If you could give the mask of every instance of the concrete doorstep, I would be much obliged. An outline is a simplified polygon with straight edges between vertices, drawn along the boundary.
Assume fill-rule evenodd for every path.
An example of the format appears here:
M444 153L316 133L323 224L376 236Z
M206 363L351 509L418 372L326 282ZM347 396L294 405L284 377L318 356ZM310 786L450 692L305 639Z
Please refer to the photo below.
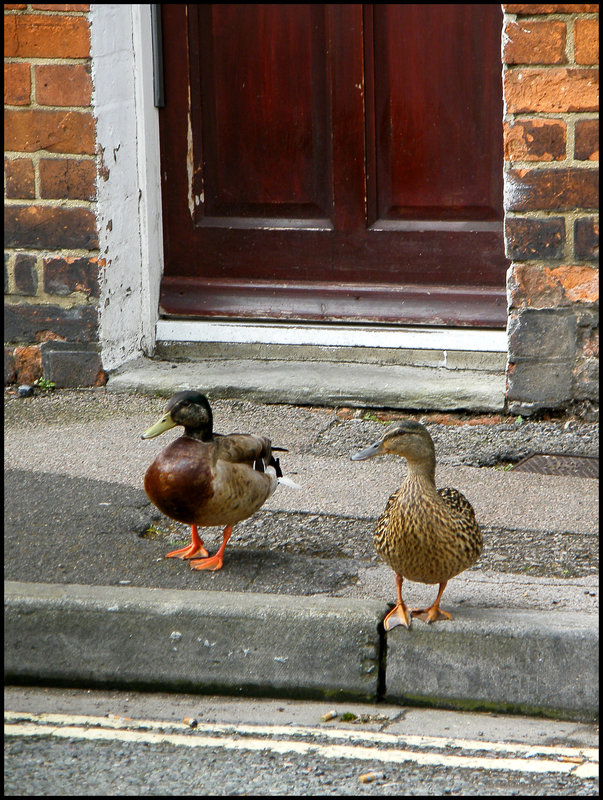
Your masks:
M196 388L201 385L215 398L243 399L259 403L276 403L399 408L402 397L404 409L469 410L477 412L501 412L504 406L505 368L493 372L470 369L449 369L439 366L420 366L350 362L277 360L213 359L196 362L181 362L176 365L170 362L140 359L129 363L112 374L107 386L108 392L119 392L170 395L182 388Z
M379 623L387 609L381 602L363 599L65 584L9 582L5 584L5 682L245 695L391 702L445 708L524 713L589 721L598 715L598 631L595 616L576 612L508 611L501 609L456 609L453 624L444 622L429 626L415 620L410 630L398 628L386 635Z

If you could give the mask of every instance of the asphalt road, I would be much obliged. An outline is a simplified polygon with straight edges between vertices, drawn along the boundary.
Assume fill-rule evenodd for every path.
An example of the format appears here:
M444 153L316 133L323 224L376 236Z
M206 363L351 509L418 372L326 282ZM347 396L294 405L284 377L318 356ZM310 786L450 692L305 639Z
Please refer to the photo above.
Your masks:
M276 796L343 795L591 796L598 795L596 726L529 718L401 708L397 706L344 705L272 700L235 700L226 698L42 689L7 688L5 695L5 795L33 796L72 795L243 795ZM326 722L322 716L333 709L338 714ZM361 782L360 775L375 774L372 782Z

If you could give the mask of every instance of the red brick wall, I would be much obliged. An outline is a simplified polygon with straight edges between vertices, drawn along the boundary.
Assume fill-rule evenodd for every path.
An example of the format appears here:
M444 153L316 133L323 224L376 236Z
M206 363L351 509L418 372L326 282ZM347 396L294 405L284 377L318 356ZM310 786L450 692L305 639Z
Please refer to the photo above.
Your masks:
M5 44L4 91L5 117L5 376L27 384L42 374L42 357L47 350L83 354L90 374L78 373L79 382L85 385L104 381L97 352L99 253L94 204L96 193L95 122L91 105L90 40L87 4L5 4L4 26Z
M511 410L527 412L545 407L563 407L577 403L587 407L598 400L598 108L598 5L506 5L503 46L505 114L504 124L506 237L508 257L513 261L508 278L510 305L510 345L507 395Z

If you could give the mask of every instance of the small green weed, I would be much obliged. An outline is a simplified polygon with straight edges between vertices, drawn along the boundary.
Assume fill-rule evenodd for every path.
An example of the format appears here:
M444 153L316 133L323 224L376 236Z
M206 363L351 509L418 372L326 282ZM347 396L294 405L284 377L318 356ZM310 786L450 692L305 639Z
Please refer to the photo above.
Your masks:
M383 425L387 425L390 424L391 420L386 420L379 417L377 413L370 411L365 411L362 415L362 421L370 421L379 423Z
M40 377L34 381L33 385L41 391L44 392L50 392L54 391L56 387L55 383L42 377Z
M141 534L141 538L149 538L153 539L158 538L164 538L166 535L166 531L158 527L152 522L145 531Z

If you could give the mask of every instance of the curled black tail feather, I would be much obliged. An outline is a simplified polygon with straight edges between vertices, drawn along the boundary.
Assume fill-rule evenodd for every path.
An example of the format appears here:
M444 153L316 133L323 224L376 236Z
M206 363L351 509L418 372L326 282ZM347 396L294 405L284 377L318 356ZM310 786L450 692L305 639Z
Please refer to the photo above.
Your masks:
M283 477L279 459L274 457L272 455L266 464L263 458L256 459L254 463L254 470L264 473L266 466L270 466L274 468L276 473L276 477Z

